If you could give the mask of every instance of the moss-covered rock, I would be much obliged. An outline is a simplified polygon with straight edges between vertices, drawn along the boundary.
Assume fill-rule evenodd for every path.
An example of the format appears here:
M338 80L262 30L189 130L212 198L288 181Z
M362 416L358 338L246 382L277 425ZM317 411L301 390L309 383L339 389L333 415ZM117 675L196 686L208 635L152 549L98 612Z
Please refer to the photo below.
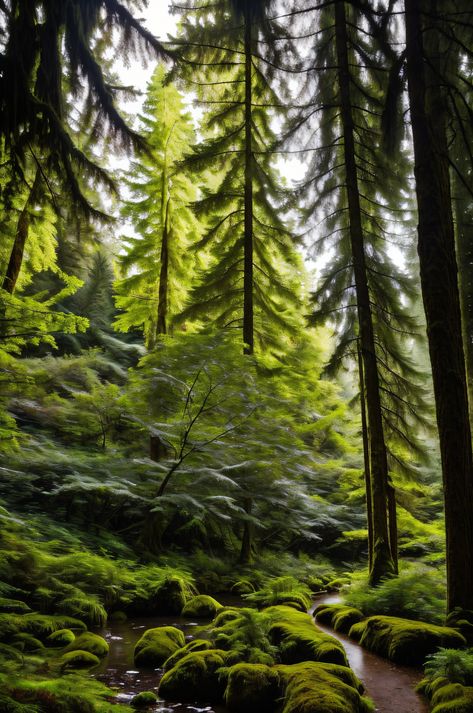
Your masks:
M100 661L98 657L92 653L87 651L75 650L63 654L60 660L61 670L72 669L82 669L91 668L99 665Z
M438 682L438 684L428 697L430 699L431 713L473 713L473 687L464 686L458 683L453 683L443 680L442 682Z
M53 616L34 613L15 618L21 631L25 631L42 640L55 631L67 628L76 631L86 631L87 628L84 622L69 616Z
M454 629L401 618L384 616L373 616L353 626L350 630L349 635L354 638L361 636L358 640L362 646L395 662L414 666L423 664L426 656L433 653L440 647L458 648L463 646L466 642L464 637Z
M360 622L365 618L362 612L357 608L341 604L321 604L316 608L314 613L316 620L322 623L326 623L334 628L335 630L347 633L354 624Z
M25 614L31 612L31 608L24 602L20 600L6 598L0 597L0 613L21 614Z
M237 610L237 616L226 621L221 626L217 626L211 631L211 636L216 648L223 649L229 651L228 666L245 661L249 663L260 663L270 665L276 661L277 650L270 640L269 633L271 621L266 612L261 612L254 609L245 607ZM215 621L220 620L220 614Z
M38 709L34 705L24 704L20 703L9 696L0 692L0 711L3 713L37 713Z
M350 669L342 666L310 662L306 662L291 666L276 666L277 670L285 687L284 702L282 713L372 713L374 706L370 700L362 696L362 685Z
M182 611L182 616L187 617L209 619L216 617L214 616L224 607L215 599L208 595L199 595L189 600L183 608Z
M193 701L198 700L204 703L217 703L222 702L226 684L226 678L222 671L226 663L227 652L220 650L213 649L188 654L171 669L164 674L159 687L159 693L163 698L173 701Z
M330 592L335 591L339 591L343 587L350 584L351 581L349 577L339 577L329 581L326 585L326 590Z
M236 607L224 607L216 616L213 622L213 627L220 627L229 622L238 620L240 616L240 609Z
M224 696L226 705L230 711L237 713L270 713L276 708L276 701L281 694L279 674L274 668L261 664L254 664L240 663L230 667Z
M29 634L24 632L20 632L13 637L12 645L17 649L26 653L34 652L44 648L43 643L38 639Z
M89 632L84 632L78 636L65 648L65 652L71 652L79 650L88 652L99 658L105 657L109 651L109 646L106 640L102 637L96 634Z
M275 606L265 610L271 621L269 632L270 640L278 649L281 662L291 664L306 661L320 661L347 666L346 655L342 644L333 637L323 632L317 628L310 615L297 611L286 606Z
M75 634L69 629L59 629L48 636L45 640L45 645L49 647L63 647L67 646L71 644L75 641Z
M210 641L203 639L194 639L186 644L184 647L180 648L165 661L163 667L165 671L169 670L188 654L197 651L208 650L214 648Z
M131 702L131 706L135 708L144 708L156 704L158 697L154 692L150 691L142 691L133 697Z
M179 649L185 645L185 638L182 631L172 626L160 627L147 630L136 644L134 651L134 661L137 666L152 667L157 667L162 666L167 659Z
M181 577L175 576L169 576L164 579L157 587L155 591L155 602L156 612L163 615L179 615L187 602L190 598L189 587L185 581Z

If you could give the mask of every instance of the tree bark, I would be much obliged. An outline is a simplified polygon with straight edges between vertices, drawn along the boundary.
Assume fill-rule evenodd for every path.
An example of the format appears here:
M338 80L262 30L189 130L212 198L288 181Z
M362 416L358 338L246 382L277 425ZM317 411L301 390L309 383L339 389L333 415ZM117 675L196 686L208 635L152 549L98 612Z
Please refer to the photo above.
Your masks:
M39 168L37 168L33 184L18 219L14 242L11 251L9 261L2 285L2 288L10 294L14 293L17 281L21 270L26 242L28 238L30 223L30 210L32 206L37 199L39 186L41 182L41 173Z
M239 560L240 564L249 564L252 560L252 530L251 523L245 521L243 525L243 531L240 554ZM252 509L252 499L248 497L244 501L244 508L246 513L250 516Z
M249 9L245 14L244 41L245 63L245 160L244 183L244 281L243 290L244 294L243 317L243 339L244 345L243 350L245 354L252 354L254 350L254 318L253 295L253 179L252 124L252 49L251 22L249 16Z
M369 576L371 585L377 585L382 578L393 574L395 569L390 545L387 506L388 484L388 471L386 449L384 437L378 373L374 337L373 322L367 276L363 230L355 153L354 130L350 89L350 75L348 51L347 21L344 2L339 0L335 3L335 33L344 145L344 156L349 218L349 228L355 283L360 342L366 391L366 405L369 434L373 543L372 564Z
M157 335L163 334L167 334L168 300L169 260L169 247L168 220L170 197L166 202L161 248L160 262L159 292L158 296Z
M447 608L450 613L454 608L473 609L473 467L466 378L462 336L454 230L450 189L449 160L446 127L446 109L439 76L435 69L439 57L435 47L437 31L433 23L432 2L429 6L428 31L424 25L421 0L405 0L405 14L408 88L414 148L416 189L418 210L418 249L422 290L433 379L442 466L445 510L447 569Z
M371 481L368 431L366 411L365 391L362 356L359 340L357 340L358 365L359 373L360 399L363 447L364 463L364 474L366 497L366 509L368 537L368 571L371 571L373 559L373 535Z

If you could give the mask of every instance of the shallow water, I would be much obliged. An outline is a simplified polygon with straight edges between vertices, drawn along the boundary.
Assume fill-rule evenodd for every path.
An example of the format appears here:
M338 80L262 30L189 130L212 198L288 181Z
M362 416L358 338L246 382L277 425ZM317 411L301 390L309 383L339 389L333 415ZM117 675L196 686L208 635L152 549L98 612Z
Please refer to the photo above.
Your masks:
M401 666L367 651L345 635L339 633L316 621L318 628L335 637L344 645L350 666L354 672L363 683L366 695L373 699L378 713L428 713L429 708L426 699L415 692L414 688L422 678L422 670ZM336 595L322 595L317 597L311 610L323 603L337 603L341 599Z
M124 622L111 622L105 627L97 632L108 641L110 649L108 656L102 661L100 667L94 671L94 677L119 693L112 699L118 703L129 704L133 697L141 691L152 691L157 694L159 683L164 672L161 668L138 671L134 666L133 659L133 651L136 643L146 629L162 626L175 626L183 631L188 642L195 637L196 628L202 626L203 622L195 622L177 617L157 617L132 618ZM145 709L153 713L225 713L226 708L206 705L201 702L185 703L167 702L163 700L158 700L157 705Z

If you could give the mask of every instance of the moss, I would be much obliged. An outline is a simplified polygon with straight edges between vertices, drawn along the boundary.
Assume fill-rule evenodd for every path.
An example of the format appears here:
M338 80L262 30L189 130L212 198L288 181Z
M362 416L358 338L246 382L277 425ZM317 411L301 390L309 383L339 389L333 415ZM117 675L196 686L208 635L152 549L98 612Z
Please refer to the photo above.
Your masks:
M307 583L308 586L313 593L318 593L326 591L327 585L325 581L321 578L313 576L308 578Z
M185 638L182 631L174 627L168 626L150 629L146 631L137 643L134 650L134 660L136 665L147 667L156 667L161 666L174 653L185 645Z
M79 650L88 652L100 658L104 657L108 654L109 646L106 640L102 637L96 634L89 632L84 632L76 638L65 648L65 652L71 652Z
M359 609L342 604L330 604L325 605L321 604L315 610L315 616L316 620L331 626L336 630L347 633L353 624L360 622L365 617Z
M156 704L158 698L154 692L150 691L142 691L133 697L131 702L131 706L135 708L142 708L150 706Z
M14 661L16 663L22 663L23 659L22 653L18 649L13 646L4 643L0 643L0 660Z
M234 607L226 607L218 613L213 622L213 627L220 627L229 622L238 620L240 616L239 609Z
M473 713L473 688L463 686L457 683L450 683L437 689L431 700L432 709L432 713Z
M72 630L85 631L87 627L82 621L68 616L51 616L33 613L18 617L17 622L21 631L25 631L41 639L45 638L52 633L60 629L68 628Z
M63 654L60 660L61 670L70 669L92 668L99 665L100 661L98 657L91 652L78 650L74 650Z
M250 580L239 580L232 585L231 590L234 593L241 595L245 594L249 594L255 591L255 588L253 584Z
M156 603L156 613L164 615L179 615L184 607L187 601L191 598L188 585L183 578L176 576L168 576L158 586L155 591Z
M111 613L109 617L110 621L117 622L123 622L127 621L127 614L123 611L119 610Z
M271 606L283 605L285 604L304 612L307 611L311 604L311 592L307 585L290 576L284 576L270 580L265 587L244 597L245 600L260 609Z
M45 680L12 678L3 680L3 692L15 700L21 701L29 706L24 712L45 713L97 713L112 710L112 706L104 703L104 696L110 696L110 691L102 684L90 678L68 670L66 675L59 678Z
M63 647L67 646L73 642L76 638L74 633L69 629L59 629L48 636L45 641L45 645L51 647Z
M220 626L214 628L211 635L216 647L231 652L229 659L229 665L244 661L251 663L258 663L271 664L275 662L277 651L276 647L270 642L269 633L271 621L265 612L260 612L250 608L242 608L237 611L237 617L225 622Z
M186 603L182 610L182 616L186 617L210 619L215 617L215 616L223 607L219 602L209 595L199 595L194 597Z
M186 644L184 647L180 648L166 660L163 667L165 671L171 669L177 662L183 658L189 653L196 651L210 650L213 647L210 641L202 639L194 639Z
M364 623L364 628L360 640L360 644L371 651L386 657L395 662L415 666L423 663L427 655L431 654L442 646L453 648L460 648L466 643L464 637L454 629L411 620L385 616L376 616L368 618ZM351 635L353 630L353 626L349 634Z
M348 633L349 637L353 639L358 642L361 640L367 624L367 620L363 620L351 626Z
M286 606L276 606L265 610L266 615L270 618L271 624L269 631L270 640L278 649L281 662L289 664L305 661L322 661L347 666L346 655L342 644L334 638L317 628L310 615L296 611Z
M43 644L41 641L27 633L21 632L16 634L13 640L12 645L19 650L27 653L37 651L44 648Z
M20 600L11 599L0 597L0 613L23 614L27 613L31 611L30 607L24 602Z
M159 695L166 699L173 701L197 701L205 703L220 703L223 699L226 682L221 672L226 662L227 652L215 649L189 653L171 669L164 674L159 687Z
M351 580L349 577L339 577L329 581L326 586L327 591L339 591L343 587L350 584Z
M473 611L456 608L448 616L446 622L447 625L459 630L466 640L469 645L473 645Z
M3 713L38 713L38 708L35 706L20 703L16 701L12 698L0 692L0 711Z
M309 662L305 662L291 666L280 666L276 668L285 686L284 703L281 713L372 713L374 707L371 701L361 695L362 689L361 684L351 670L343 666Z
M236 713L270 713L276 708L276 701L281 695L279 676L274 668L261 664L238 663L229 670L227 684L224 696L226 706Z

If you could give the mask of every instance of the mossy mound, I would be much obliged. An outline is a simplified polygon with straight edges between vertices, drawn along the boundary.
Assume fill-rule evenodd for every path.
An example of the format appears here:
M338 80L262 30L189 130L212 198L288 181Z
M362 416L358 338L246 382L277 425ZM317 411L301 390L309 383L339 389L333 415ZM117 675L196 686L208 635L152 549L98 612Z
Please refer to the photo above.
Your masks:
M67 669L82 669L91 668L99 665L100 661L98 657L92 653L87 651L76 650L65 653L60 659L61 669L63 671Z
M215 616L224 607L215 599L208 595L199 595L194 597L186 603L182 610L182 616L195 618L210 619L214 618Z
M134 696L131 702L131 706L135 708L144 708L156 704L158 697L154 692L150 691L143 691Z
M398 663L415 666L422 665L427 655L434 653L439 647L458 648L464 646L466 642L464 637L455 629L402 618L383 616L373 616L355 625L350 630L349 635L359 640L360 644L369 650Z
M270 713L276 708L276 700L281 696L280 679L276 669L263 664L254 664L240 663L230 667L224 696L226 705L232 712L239 713Z
M25 704L20 703L16 701L12 698L0 692L0 711L3 713L37 713L38 710L36 706Z
M64 616L43 615L43 614L32 613L23 615L7 614L0 614L0 641L9 642L19 633L27 633L43 642L49 635L58 630L67 628L72 630L85 631L87 627L84 623L79 620Z
M316 620L331 626L337 631L347 633L353 625L361 621L365 618L362 612L357 608L342 604L320 604L315 610L314 614Z
M109 651L109 646L106 640L102 637L96 634L89 632L84 632L76 638L65 648L65 652L71 652L79 650L81 651L85 651L94 655L99 658L105 657Z
M457 608L448 615L446 622L447 626L449 626L459 630L466 640L469 646L473 645L473 611L469 610L465 610Z
M277 649L270 640L269 633L271 621L265 611L261 612L251 608L241 608L236 611L236 616L224 621L222 625L214 628L211 634L215 647L229 652L228 665L239 663L244 661L248 663L258 663L270 665L276 662L277 654ZM220 614L215 621L220 622Z
M240 609L235 607L224 607L216 616L213 622L213 627L220 627L227 623L231 621L235 621L239 619L240 615L239 613Z
M69 629L59 629L48 636L45 641L45 645L49 647L63 647L67 646L71 644L75 641L75 634Z
M111 710L113 706L106 703L103 698L111 692L102 684L73 670L66 666L68 675L53 679L39 680L31 677L25 678L0 676L0 684L3 696L12 699L20 708L7 708L1 707L3 701L0 697L0 711L7 713L96 713L100 710L104 712Z
M188 654L197 651L209 650L213 648L212 644L210 641L203 639L196 639L187 643L184 647L180 648L166 660L163 667L165 671L169 670Z
M473 687L463 685L459 683L453 683L443 677L439 677L430 681L424 680L419 685L417 690L426 695L429 700L431 709L431 713L473 713Z
M265 587L244 597L245 601L260 609L272 606L282 605L286 605L301 611L307 612L311 604L311 591L308 586L291 576L284 576L270 580Z
M173 701L193 701L198 700L203 703L218 703L222 701L226 685L226 681L222 671L226 664L227 652L216 649L196 652L188 654L171 669L164 674L159 687L159 693L163 698Z
M232 585L231 590L233 593L241 595L253 593L255 590L253 583L249 580L239 580Z
M134 661L137 666L152 667L162 666L167 659L179 649L185 646L185 638L182 631L172 626L166 626L147 630L136 644L134 651Z
M277 666L276 668L285 686L284 703L281 713L372 713L374 706L370 700L362 696L362 685L350 669L343 666L310 662L306 662L291 666Z
M155 591L155 601L156 613L163 615L179 615L187 602L191 597L188 584L180 577L176 576L169 576L164 579L157 587Z
M20 600L6 598L0 597L0 613L21 614L25 614L31 612L30 607L24 602Z
M310 615L295 610L286 606L275 606L264 610L271 622L269 633L270 640L278 649L280 659L282 663L293 664L305 661L319 661L347 666L346 655L342 644L333 637L323 632L317 628Z
M326 586L326 590L330 592L336 591L340 591L341 588L345 586L350 584L351 580L349 577L338 577L327 582Z
M37 651L44 648L43 643L38 639L27 633L21 632L16 634L13 640L12 645L19 650L28 653Z

